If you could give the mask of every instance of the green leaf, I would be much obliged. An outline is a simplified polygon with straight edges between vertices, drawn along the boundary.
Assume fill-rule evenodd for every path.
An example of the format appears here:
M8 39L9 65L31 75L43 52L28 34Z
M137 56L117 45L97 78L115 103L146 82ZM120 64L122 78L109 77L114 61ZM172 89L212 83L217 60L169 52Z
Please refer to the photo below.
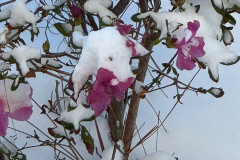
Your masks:
M236 21L234 17L227 13L226 13L223 18L223 22L225 23L229 22L230 24L235 25L236 23Z
M87 130L86 127L82 126L81 127L81 137L85 145L87 150L88 150L88 154L89 152L92 156L93 155L94 149L94 141L93 139Z
M151 46L153 46L159 44L162 40L163 39L158 39L158 38L154 40L151 44Z
M54 129L56 128L48 128L48 133L52 136L56 138L61 138L66 136L63 136L54 132Z
M170 63L162 63L163 67L167 67L166 68L171 66L168 64Z
M195 8L195 12L198 13L200 9L200 5L195 5L194 8Z
M141 22L143 20L138 18L137 16L141 14L142 13L138 13L134 14L131 18L132 21L137 22Z
M63 25L65 24L61 23L55 23L54 25L57 30L64 36L69 37L71 36L71 32L68 32L66 29L66 27L65 29Z
M215 0L211 0L213 8L217 11L216 12L222 15L224 15L225 11L224 8L220 8L215 4Z
M24 83L25 82L25 78L23 77L21 77L17 76L14 80L11 86L11 90L14 91L19 87L20 83Z
M48 53L50 48L50 44L48 40L46 40L43 44L43 46L42 46L45 53Z

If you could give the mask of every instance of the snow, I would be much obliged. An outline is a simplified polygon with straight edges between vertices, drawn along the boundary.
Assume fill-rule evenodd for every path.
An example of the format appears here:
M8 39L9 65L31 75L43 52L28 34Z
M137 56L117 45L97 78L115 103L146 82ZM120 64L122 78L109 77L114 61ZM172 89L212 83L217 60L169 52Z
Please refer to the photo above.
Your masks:
M143 92L143 86L145 86L143 82L139 81L136 80L134 88L134 92L135 90L136 94L141 94L139 93Z
M58 61L53 58L41 58L41 64L43 65L47 65L51 66L55 68L61 68L62 66Z
M27 61L31 59L38 59L42 56L41 55L40 49L36 48L32 48L25 45L23 45L18 47L17 47L13 49L10 53L11 56L13 56L17 63L18 63L21 70L23 76L27 74L29 71L29 69L27 65ZM3 55L6 53L1 54Z
M155 13L150 11L139 15L138 17L141 19L146 17L151 16L153 19L157 24L157 28L161 30L161 35L159 39L162 39L167 37L167 33L169 32L173 37L176 36L180 35L187 26L186 26L189 21L193 22L194 20L198 20L200 23L200 27L198 31L196 36L203 37L205 42L204 51L207 53L202 57L198 58L199 61L204 63L209 69L210 72L209 72L212 79L217 82L219 78L218 68L219 64L232 64L237 62L239 58L236 54L229 50L229 48L225 46L222 42L220 42L216 39L217 35L216 31L208 22L204 17L199 14L195 13L190 13L192 14L182 12L176 13L178 12L165 12ZM174 31L176 28L176 26L171 26L172 22L177 22L181 24L183 24L178 30ZM166 19L169 23L168 27L169 31L167 30Z
M9 22L12 27L23 26L27 22L32 24L32 28L35 33L37 33L37 29L36 24L37 20L37 16L32 13L26 6L26 1L28 0L16 0L11 6L11 11L10 22Z
M0 44L5 44L7 41L8 28L0 28Z
M74 31L72 34L72 40L74 45L78 47L83 47L83 39L84 37L82 33L78 31Z
M10 65L4 62L0 62L0 72L7 70L11 70Z
M44 5L42 8L45 10L51 10L55 9L55 6L53 5Z
M78 105L75 109L68 112L66 109L65 111L61 113L60 118L59 116L58 120L67 122L68 123L72 123L74 126L76 131L77 130L79 129L79 125L81 121L88 119L89 119L94 115L94 111L93 110L89 108L85 108L82 104L78 104Z
M10 18L11 14L11 9L9 8L7 8L3 10L0 12L0 20L4 20Z
M114 150L114 146L112 146L104 150L104 152L103 152L101 160L123 160L124 158L120 151L117 149L116 150L114 159L112 159L113 152ZM122 141L118 141L117 144L122 151L123 149L123 143Z
M11 152L10 156L15 156L18 150L18 149L15 145L15 141L13 137L7 136L4 138L0 138L0 147L4 152L8 154L10 152ZM5 155L4 154L4 159L6 160L10 159Z
M98 13L99 15L102 19L104 23L108 24L112 24L112 20L113 18L117 18L117 16L109 10L106 8L108 8L112 5L112 1L110 0L89 0L85 3L84 4L84 9L89 12L94 13Z
M150 154L146 157L141 160L176 160L172 155L166 152L162 151L157 151L159 152L152 153Z
M230 30L224 30L223 35L223 40L226 45L230 45L234 40L233 36Z
M132 49L126 45L127 38L121 35L118 30L114 27L107 27L97 31L93 31L84 39L83 44L83 48L80 59L74 70L72 75L72 79L74 86L74 90L75 94L74 97L77 98L78 93L85 83L90 75L96 75L99 68L101 67L113 72L116 77L121 81L126 82L129 77L133 77L133 74L131 70L131 66L129 64L130 59L132 55ZM136 43L136 48L141 48L140 53L140 55L144 55L148 51L138 43ZM77 38L81 39L80 33L75 33L74 31L75 35L75 39Z

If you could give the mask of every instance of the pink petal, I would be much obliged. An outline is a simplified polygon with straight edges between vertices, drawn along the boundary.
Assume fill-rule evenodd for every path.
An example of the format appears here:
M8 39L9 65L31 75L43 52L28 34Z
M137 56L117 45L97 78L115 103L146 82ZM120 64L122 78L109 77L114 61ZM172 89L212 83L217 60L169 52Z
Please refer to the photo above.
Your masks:
M98 87L98 89L91 90L91 91L87 98L87 103L91 104L92 107L95 112L95 115L98 116L109 106L111 99L110 97L106 92L103 86L99 86L101 87Z
M191 46L190 52L193 57L200 57L204 56L206 52L203 50L204 45L205 45L203 37L196 37L194 38L198 40L199 44L198 46Z
M196 36L196 33L200 26L200 25L199 21L195 20L194 19L194 23L190 22L188 22L188 28L191 32L192 30L192 37L189 39L191 39Z
M183 50L178 50L177 54L178 54L176 65L180 70L186 69L187 70L191 70L196 66L194 62L192 61L190 57L185 57L185 56L182 51Z
M75 18L79 18L83 13L83 10L77 6L76 5L72 5L70 9L71 9L72 16Z
M4 106L5 104L2 98L0 96L0 112L4 110Z
M6 135L6 131L8 126L8 114L7 114L0 112L0 136L5 136Z
M100 115L110 104L112 98L115 97L118 101L122 99L123 96L125 91L131 84L133 80L133 78L131 77L126 81L128 82L120 82L116 85L112 85L111 82L112 79L116 79L117 78L113 73L113 72L103 68L100 68L98 71L97 75L96 80L93 85L93 87L89 94L87 98L87 103L91 105L94 111L96 116Z
M132 77L131 77L125 82L119 82L117 85L111 86L112 90L112 92L117 101L120 101L122 99L125 92L129 87L132 83L134 78Z
M33 111L32 112L32 108L27 106L28 107L24 107L19 109L12 113L9 113L9 117L16 120L20 121L24 121L29 119Z
M132 57L136 56L137 54L135 47L135 43L129 39L126 43L127 47L131 47L132 49Z
M124 36L125 35L129 34L130 33L132 29L132 25L128 25L121 23L123 22L117 21L116 20L117 29L120 33L120 34Z
M0 100L1 98L4 104L4 107L2 111L6 113L8 112L12 113L24 107L30 107L32 106L31 99L32 93L32 89L30 85L28 84L20 84L17 90L13 91L11 91L11 86L13 82L12 80L6 79L1 81L0 82L0 90L5 90L2 92L0 92ZM5 91L6 89L6 93Z

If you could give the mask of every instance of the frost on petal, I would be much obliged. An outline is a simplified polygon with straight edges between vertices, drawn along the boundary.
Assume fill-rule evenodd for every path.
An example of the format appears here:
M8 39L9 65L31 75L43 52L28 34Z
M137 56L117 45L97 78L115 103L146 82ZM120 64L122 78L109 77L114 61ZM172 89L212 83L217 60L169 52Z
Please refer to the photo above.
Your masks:
M21 121L25 121L29 119L33 111L32 112L32 107L28 106L29 107L24 107L17 110L15 112L9 113L9 117L16 120Z
M194 62L192 61L190 57L186 57L183 53L184 52L178 51L178 55L176 64L179 69L181 70L185 69L187 70L191 70L196 66Z
M122 99L126 89L130 86L133 80L133 77L127 78L129 79L125 82L120 82L116 84L112 84L112 80L117 78L112 72L106 69L102 68L101 67L98 71L97 75L96 80L93 85L93 87L89 94L87 98L87 103L91 104L91 106L92 106L96 116L100 115L110 104L110 102L113 97L117 100L119 101Z
M8 115L2 112L0 112L0 136L5 136L6 135L6 131L8 126Z
M29 71L29 69L27 65L27 61L31 59L38 59L42 56L41 55L40 49L36 48L29 47L25 45L23 45L18 47L17 47L13 49L10 53L12 55L19 65L20 68L23 76L27 74Z

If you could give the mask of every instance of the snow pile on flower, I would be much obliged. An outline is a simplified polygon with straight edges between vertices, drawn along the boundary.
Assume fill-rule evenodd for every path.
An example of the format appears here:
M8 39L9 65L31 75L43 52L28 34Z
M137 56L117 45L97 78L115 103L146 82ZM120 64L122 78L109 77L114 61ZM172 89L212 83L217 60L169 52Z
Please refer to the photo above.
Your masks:
M129 40L126 36L122 36L118 30L114 27L107 27L98 31L92 31L88 36L83 39L83 48L81 56L79 61L72 75L72 79L74 91L74 98L77 99L79 92L83 87L90 75L96 75L96 80L93 85L93 87L88 96L88 103L92 105L92 106L95 111L95 115L98 115L110 105L110 101L113 97L117 100L122 100L125 90L129 87L133 80L133 74L129 63L133 53L132 47L127 46L127 41ZM149 52L136 41L134 42L136 51L141 56L146 54Z
M201 57L205 55L205 51L203 49L204 45L205 45L203 37L196 37L197 30L198 30L200 26L199 21L195 20L194 19L194 23L190 22L188 22L188 28L183 31L185 32L179 33L181 34L176 37L177 39L177 41L175 43L178 49L177 53L178 55L176 64L179 69L181 70L185 69L187 70L191 70L196 66L195 63L195 59L199 57Z
M213 80L217 82L219 78L218 68L219 64L224 64L226 65L236 63L239 59L239 57L228 49L226 46L217 39L216 40L217 34L215 30L208 22L203 16L192 11L191 13L189 12L178 12L180 13L172 12L161 12L157 13L151 12L147 12L139 15L138 18L140 19L145 18L149 16L151 16L153 19L157 24L157 28L161 31L161 35L159 39L162 39L167 38L168 34L171 34L173 37L177 35L176 33L180 33L184 31L187 27L188 22L194 22L194 19L195 20L199 21L200 25L200 26L196 34L197 37L203 37L204 41L205 44L203 50L207 53L202 57L198 57L197 60L201 62L208 67L210 75L210 76ZM167 20L168 24L165 24Z
M20 84L16 91L11 91L11 86L13 82L12 80L6 79L0 81L0 131L0 136L5 136L6 134L6 130L8 126L8 117L19 121L23 121L28 120L32 113L32 105L31 101L32 93L32 89L29 84Z
M0 12L0 19L2 20L10 18L9 24L13 27L16 27L25 25L26 22L32 24L33 31L36 33L37 33L37 29L36 24L37 20L37 16L32 13L26 6L26 4L27 0L15 0L17 1L13 2L11 6Z
M112 5L112 1L110 0L88 0L88 1L84 3L84 9L89 12L93 13L97 13L101 17L103 22L107 24L112 24L112 20L113 18L117 18L117 16L112 12L108 9Z

